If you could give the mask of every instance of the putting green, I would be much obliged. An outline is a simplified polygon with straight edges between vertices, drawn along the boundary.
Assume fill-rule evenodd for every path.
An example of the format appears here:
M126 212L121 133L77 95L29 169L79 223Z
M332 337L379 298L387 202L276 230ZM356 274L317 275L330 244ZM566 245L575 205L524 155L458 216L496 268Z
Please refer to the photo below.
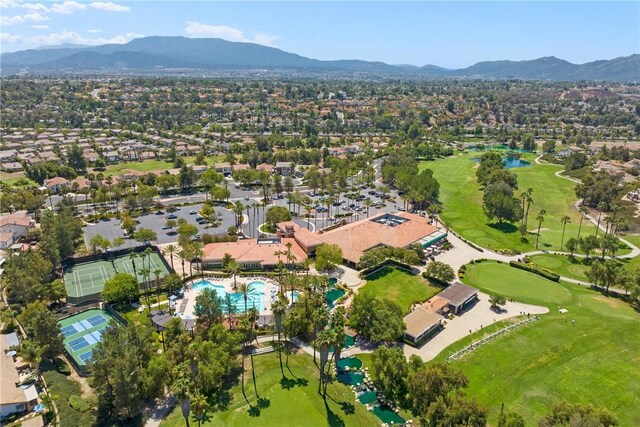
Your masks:
M568 256L549 254L542 255L531 256L530 260L537 265L552 271L559 275L579 280L588 281L587 273L590 269L590 265L583 264L585 261L581 258L576 258L572 261Z
M463 281L467 284L480 289L488 293L493 293L525 303L549 305L560 304L571 301L572 297L571 292L559 284L532 273L492 261L487 261L479 263L467 265Z

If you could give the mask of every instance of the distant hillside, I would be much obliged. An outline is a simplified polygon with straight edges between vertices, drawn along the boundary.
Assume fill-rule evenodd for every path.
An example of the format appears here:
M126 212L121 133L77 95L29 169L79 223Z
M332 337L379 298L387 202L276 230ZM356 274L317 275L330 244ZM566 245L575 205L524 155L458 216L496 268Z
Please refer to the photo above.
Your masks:
M126 44L110 44L90 47L62 46L35 49L2 54L0 58L0 65L3 75L18 73L85 73L96 72L107 73L150 71L161 69L222 70L276 70L300 72L338 72L386 75L406 75L432 77L520 78L524 79L640 81L640 54L606 61L598 61L578 65L553 57L548 57L527 61L495 61L481 62L465 69L451 70L436 66L391 65L381 62L354 60L323 61L309 58L270 47L249 43L232 42L213 38L147 37L134 40Z

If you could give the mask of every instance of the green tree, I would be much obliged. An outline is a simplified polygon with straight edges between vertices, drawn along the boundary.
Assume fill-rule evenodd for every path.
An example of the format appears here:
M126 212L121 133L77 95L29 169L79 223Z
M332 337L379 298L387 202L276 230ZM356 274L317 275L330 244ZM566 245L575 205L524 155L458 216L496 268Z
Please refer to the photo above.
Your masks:
M271 206L266 212L266 221L273 230L277 224L281 222L291 221L291 213L286 207L282 206Z
M116 274L104 283L104 289L101 295L102 299L114 305L118 305L137 300L139 296L139 284L138 279L127 273L121 272Z
M41 301L34 301L26 306L18 318L25 329L29 338L31 339L33 343L41 349L42 356L51 359L60 354L63 350L63 339L57 319L47 308L46 304Z
M338 245L332 244L323 244L318 247L316 251L316 256L315 263L317 271L322 271L331 270L341 263L343 258L342 249Z
M69 167L73 168L77 172L84 173L86 169L86 161L84 157L82 147L81 149L75 141L68 147L67 154L67 160Z
M585 426L610 427L619 425L616 417L604 408L599 408L589 405L577 403L571 403L564 401L555 404L547 415L540 420L539 425L541 427Z
M371 371L372 379L380 389L384 390L385 396L392 401L402 404L406 402L408 389L407 384L409 373L409 367L403 352L400 348L390 348L382 346L376 349L371 355Z
M489 299L490 305L491 308L495 310L499 308L499 306L502 306L506 304L506 299L503 297L499 295L495 294L491 294Z
M154 230L145 228L139 228L134 234L134 239L139 242L149 242L157 240L157 234Z
M500 412L498 419L497 427L527 427L524 419L520 414L513 412Z
M440 281L447 283L451 283L455 279L456 275L452 267L445 263L438 261L434 261L427 264L424 272L427 276L432 277Z
M483 210L486 216L490 219L497 219L499 223L506 222L514 222L519 220L523 217L523 213L521 209L520 204L513 195L513 189L507 184L501 181L488 185L485 189L483 195Z
M563 225L561 241L561 245L560 249L563 250L564 240L565 231L567 223L569 223L571 222L570 217L569 217L565 215L561 218L561 222Z
M547 211L543 209L541 210L540 210L536 218L538 222L538 224L536 236L536 250L538 247L541 226L545 218L546 212Z
M392 342L401 337L404 331L403 313L401 307L393 301L377 299L371 293L359 293L354 298L349 312L350 326L372 341L377 343Z
M198 319L198 323L207 327L213 324L222 322L223 315L222 310L222 302L215 291L208 288L203 290L196 298L195 308L194 313Z

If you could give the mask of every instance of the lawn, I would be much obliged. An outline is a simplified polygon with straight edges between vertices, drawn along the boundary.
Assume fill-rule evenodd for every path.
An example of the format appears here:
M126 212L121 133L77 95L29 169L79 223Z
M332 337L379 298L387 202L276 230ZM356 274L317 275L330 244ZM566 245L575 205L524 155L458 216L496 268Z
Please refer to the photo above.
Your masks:
M279 426L294 425L317 426L350 426L379 425L380 421L361 404L356 402L352 391L345 385L335 382L328 386L326 403L318 392L318 371L311 356L304 354L289 356L289 369L284 368L286 379L283 381L276 352L254 357L258 392L263 401L259 409L255 395L248 358L247 361L248 375L245 375L247 396L254 408L252 412L241 392L241 385L236 385L232 390L233 397L226 411L208 414L207 421L201 424L207 426ZM162 423L163 427L181 427L185 425L180 409L176 408ZM192 417L192 426L198 422Z
M531 166L511 169L517 175L520 190L533 189L532 197L534 201L529 214L529 233L525 241L521 241L517 225L491 223L484 214L482 208L482 192L475 178L476 164L471 158L481 155L477 153L467 153L433 161L421 162L420 168L431 168L440 184L440 199L444 206L441 217L448 226L465 238L483 247L491 249L508 249L523 252L535 250L536 230L537 226L536 215L542 208L547 211L541 230L539 249L560 249L562 230L561 218L567 214L572 221L566 226L565 241L570 237L576 237L581 216L574 206L576 199L574 192L575 184L565 179L559 178L553 174L563 167L551 164L539 165L534 162L534 155L524 155L524 159L531 162ZM594 232L596 227L583 220L582 235Z
M617 415L621 426L640 425L640 372L637 368L640 358L640 314L618 299L606 297L590 289L567 283L554 283L502 264L492 263L468 265L467 282L483 289L500 291L504 296L528 303L548 305L551 312L532 324L517 329L480 347L462 359L451 362L454 366L460 367L470 379L468 393L490 409L489 421L494 423L503 403L506 409L520 412L529 422L537 421L554 402L565 400L604 406ZM457 342L444 351L436 360L443 360L461 346ZM475 341L482 336L484 329L467 339ZM564 316L557 311L558 306L569 310Z
M51 395L58 409L62 426L90 426L94 424L95 416L91 411L83 413L72 408L68 402L69 397L73 395L82 396L81 386L70 378L58 372L52 364L48 362L44 362L41 367L43 376L48 386Z
M554 272L558 275L588 282L587 273L590 269L590 264L587 263L585 258L574 257L573 259L568 256L552 254L545 254L541 255L536 255L529 257L532 262L539 266Z
M464 276L463 282L490 294L493 293L522 302L541 305L549 305L565 303L571 300L571 292L559 284L546 279L538 275L493 261L486 261L482 263L468 264Z
M174 168L173 162L170 162L162 160L146 160L141 162L134 161L132 162L119 162L121 163L107 165L106 170L102 172L104 176L120 175L123 171L129 169L144 172L148 172L158 170L165 170ZM212 165L216 162L219 162L223 160L225 156L208 156L206 159L208 165ZM189 157L182 157L187 165L192 165L195 158L193 155Z
M425 301L439 292L442 289L432 285L420 276L411 274L393 267L386 267L368 276L366 285L358 291L361 293L371 293L379 298L391 300L399 304L405 313L409 312L412 304L419 302Z

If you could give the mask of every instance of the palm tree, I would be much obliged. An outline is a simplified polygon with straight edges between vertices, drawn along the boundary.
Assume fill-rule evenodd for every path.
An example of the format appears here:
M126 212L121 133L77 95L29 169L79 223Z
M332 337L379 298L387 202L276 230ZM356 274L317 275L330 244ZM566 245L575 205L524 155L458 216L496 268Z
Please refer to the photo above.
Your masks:
M570 218L566 215L561 218L561 221L563 225L561 243L561 248L559 249L563 250L564 239L566 224L571 222Z
M579 209L579 211L581 215L579 224L579 228L577 236L577 240L580 240L581 228L582 222L588 211L589 210L585 207L587 206L581 206Z
M235 259L231 259L227 264L224 269L225 271L233 276L234 284L234 291L238 291L237 279L236 279L241 270L241 266L240 265Z
M331 345L335 342L335 334L333 330L329 329L325 329L318 334L317 341L320 351L320 367L319 365L320 376L319 391L322 390L324 398L326 398L326 374L325 368L329 359L329 353Z
M143 267L140 271L140 273L139 273L143 278L143 286L145 290L146 296L149 312L151 311L150 298L149 300L148 290L150 286L148 286L147 278L149 277L151 273L149 269Z
M200 426L202 421L205 416L208 409L209 409L209 405L207 400L203 394L196 392L191 399L191 408L195 416L198 421L198 426Z
M276 301L272 304L271 308L274 316L274 321L276 330L278 337L278 352L279 360L282 376L284 379L284 374L282 362L281 351L281 338L282 322L284 314L286 310L287 305L286 298L282 292L280 292Z
M525 192L524 192L522 196L523 202L523 219L525 227L528 225L528 215L530 207L534 202L531 195L532 195L533 190L534 189L530 188Z
M157 300L159 306L160 304L159 296L160 282L160 276L162 272L163 271L158 268L157 268L153 271L155 278L155 284L157 296Z
M599 212L597 223L595 236L597 237L598 235L601 218L603 213L606 209L606 205L604 202L600 202L597 207Z
M185 278L185 260L188 259L188 253L185 249L181 249L177 254L178 258L181 260L182 270L182 275L183 281Z
M546 210L542 209L543 210L540 210L536 218L538 222L538 225L536 239L536 249L538 249L538 247L540 232L541 225L544 220L544 216L546 215Z
M329 314L326 307L322 306L317 308L312 314L312 320L314 327L314 342L313 346L314 350L314 363L317 364L316 357L317 340L319 331L324 328L327 322L328 322Z
M169 244L164 248L163 252L165 256L169 256L171 265L171 269L174 270L174 261L173 259L174 255L177 251L177 246L173 244Z
M193 242L192 245L192 253L194 257L194 259L198 259L201 273L201 278L204 279L203 259L202 261L202 259L204 255L203 248L203 244L200 242Z
M250 319L247 306L248 296L253 290L253 285L249 283L243 282L238 286L238 292L243 295L245 317L248 321L247 328L247 334L245 335L244 346L246 350L246 344L250 338L249 331L253 331L253 325L255 324L255 320ZM252 370L252 374L256 396L258 396L257 386L255 378L255 371L253 361L253 354L251 354ZM244 353L243 355L243 366L244 364Z
M129 255L130 261L131 261L134 273L134 276L137 277L137 275L135 259L138 256L136 252L131 252Z

